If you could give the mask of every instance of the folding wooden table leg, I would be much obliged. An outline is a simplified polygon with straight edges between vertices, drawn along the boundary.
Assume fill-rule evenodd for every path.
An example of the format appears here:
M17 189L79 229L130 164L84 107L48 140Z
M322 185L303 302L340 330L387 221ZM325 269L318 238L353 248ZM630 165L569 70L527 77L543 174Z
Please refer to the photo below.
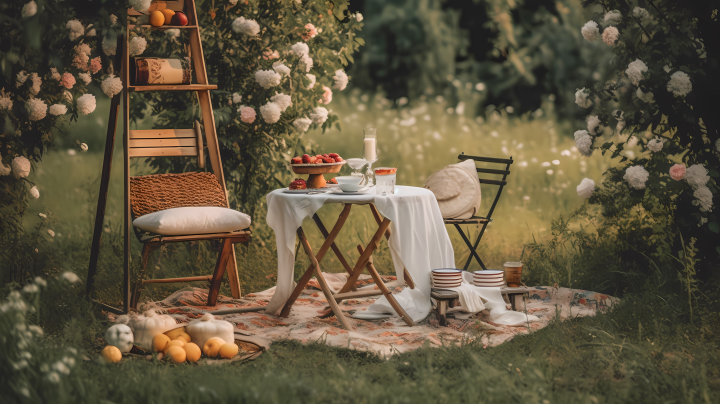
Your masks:
M413 280L407 269L408 268L403 268L405 281L411 289L415 289L415 285ZM369 204L370 208L373 215L379 226L382 220L378 210L377 209L374 204ZM388 228L385 233L386 240L389 241L391 234L390 228Z
M386 218L385 218L380 225L378 229L363 253L362 253L346 283L340 291L339 293L345 293L349 292L356 282L365 267L365 265L374 251L379 246L380 240L392 221Z
M227 266L227 262L232 252L233 241L230 237L223 240L223 241L211 282L211 285L208 294L208 306L215 306L216 304L220 286Z
M342 228L349 214L352 204L346 204L331 232L327 237L318 252L317 257L318 262L321 261ZM313 275L313 265L311 264L298 282L290 297L289 297L280 313L280 317L286 317L288 316L292 306Z
M333 294L322 275L318 261L313 254L308 241L303 231L301 226L297 231L298 236L305 250L308 257L311 261L316 278L329 304L337 319L346 330L352 331L353 329L344 316L339 306L333 297Z
M411 327L415 325L414 321L411 318L397 301L382 280L379 274L372 263L372 259L369 259L366 265L367 269L370 273L376 284L388 301L393 308L398 314L406 323L407 325ZM362 246L358 245L357 248L362 255L363 251Z
M346 260L342 253L333 241L331 244L331 247L336 256L343 266L348 273L351 274L352 270ZM323 223L319 217L316 212L313 218L323 236L327 239L329 235Z

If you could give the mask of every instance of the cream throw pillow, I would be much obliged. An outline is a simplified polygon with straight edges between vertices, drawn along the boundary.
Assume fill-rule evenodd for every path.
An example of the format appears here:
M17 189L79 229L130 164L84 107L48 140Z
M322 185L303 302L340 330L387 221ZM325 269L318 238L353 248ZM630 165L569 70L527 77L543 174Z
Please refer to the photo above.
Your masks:
M251 223L251 218L247 215L238 211L221 207L183 207L164 210L141 216L133 221L133 226L146 231L162 235L189 235L230 232L247 228Z
M480 206L481 198L481 190L474 160L467 160L457 164L450 165L436 172L429 177L425 183L425 187L434 193L438 202L443 218L467 219L475 215Z

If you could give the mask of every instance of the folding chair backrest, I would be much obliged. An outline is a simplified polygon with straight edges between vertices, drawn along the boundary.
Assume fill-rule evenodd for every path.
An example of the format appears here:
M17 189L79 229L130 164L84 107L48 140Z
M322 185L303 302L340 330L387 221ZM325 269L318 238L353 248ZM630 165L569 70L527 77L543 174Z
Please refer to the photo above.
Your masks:
M474 156L468 156L463 153L457 157L462 161L471 160L478 162L500 164L505 164L505 170L482 168L475 168L479 174L479 182L482 184L497 185L499 188L488 214L483 218L490 220L505 185L507 185L506 179L510 172L510 166L513 162L512 156L508 159L494 158ZM502 179L500 180L484 178L481 174L501 175Z
M140 130L130 130L129 137L129 158L146 157L198 157L198 168L204 168L204 153L202 136L199 123L196 121L193 129L162 129Z

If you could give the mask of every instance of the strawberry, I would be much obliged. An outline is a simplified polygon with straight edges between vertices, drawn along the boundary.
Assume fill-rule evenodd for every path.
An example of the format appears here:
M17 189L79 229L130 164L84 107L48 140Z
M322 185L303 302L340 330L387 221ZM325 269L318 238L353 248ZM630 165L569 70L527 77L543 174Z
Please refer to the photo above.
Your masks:
M303 159L300 157L295 157L291 159L291 164L303 164Z
M328 181L328 182L334 184L338 184L336 178L333 178Z
M308 164L312 163L311 162L311 158L308 154L304 154L302 157L302 159L303 163Z
M341 157L337 156L338 157L334 157L335 162L342 162L344 161Z
M313 156L314 157L309 157L308 155L308 160L306 164L316 164L317 160L317 158Z
M331 153L327 156L334 158L341 157L336 153Z
M335 160L333 158L327 157L328 158L323 158L323 162L325 163L332 164L330 163L335 163Z

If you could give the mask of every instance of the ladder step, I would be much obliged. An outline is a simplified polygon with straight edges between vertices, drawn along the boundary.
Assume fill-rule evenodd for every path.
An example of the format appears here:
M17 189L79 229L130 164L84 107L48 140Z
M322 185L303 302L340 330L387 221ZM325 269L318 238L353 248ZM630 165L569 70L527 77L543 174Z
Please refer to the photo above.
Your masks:
M359 298L382 295L384 293L379 289L371 289L369 290L363 290L355 292L340 293L333 295L334 299L338 302L342 300L354 298Z
M205 281L209 281L213 278L210 274L205 276L186 277L178 278L156 279L151 279L143 280L142 283L177 283L182 282Z
M140 92L145 91L192 91L213 90L217 89L217 85L209 84L180 84L176 85L155 85L133 86L128 86L128 91Z

